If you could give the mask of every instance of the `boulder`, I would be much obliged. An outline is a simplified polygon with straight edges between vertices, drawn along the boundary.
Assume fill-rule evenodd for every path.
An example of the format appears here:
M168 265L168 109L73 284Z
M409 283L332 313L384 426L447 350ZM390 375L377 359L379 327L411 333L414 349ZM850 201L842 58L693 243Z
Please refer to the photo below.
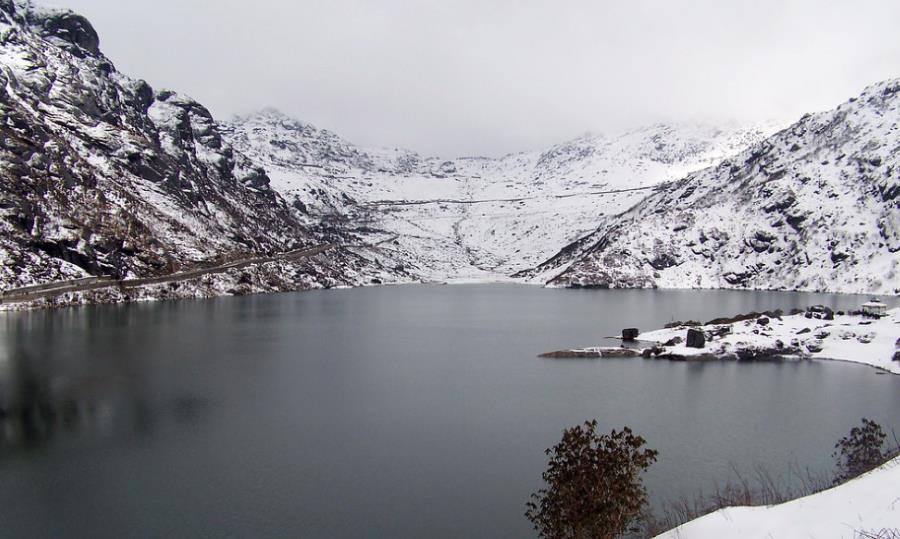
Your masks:
M818 319L830 320L834 320L834 313L832 309L826 306L822 305L816 305L808 308L808 314L812 313L812 316L807 316L808 319L814 317Z
M821 340L815 339L810 340L806 341L805 345L808 352L811 353L817 353L823 351L823 344Z
M899 350L895 352L893 356L892 361L895 361L900 362L900 350Z
M622 340L631 341L635 341L640 333L638 328L626 328L622 330Z
M684 342L684 339L680 336L676 336L663 343L663 346L675 346Z
M770 320L769 318L765 317L761 317L757 319L757 324L762 325L764 326L769 324Z
M706 338L703 332L698 330L692 329L688 329L687 334L687 339L686 346L688 347L701 349L705 347Z

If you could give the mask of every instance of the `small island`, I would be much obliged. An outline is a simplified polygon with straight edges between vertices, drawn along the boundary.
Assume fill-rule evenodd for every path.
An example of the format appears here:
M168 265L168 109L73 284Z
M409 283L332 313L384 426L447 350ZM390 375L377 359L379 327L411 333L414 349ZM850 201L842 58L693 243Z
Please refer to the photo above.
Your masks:
M780 311L744 314L729 318L715 319L704 324L696 321L674 322L662 329L641 333L633 340L622 338L630 345L617 347L595 347L557 351L541 354L542 358L617 358L638 357L679 361L702 361L723 360L752 361L786 359L821 359L845 361L866 364L891 373L900 375L900 308L889 310L880 302L869 302L859 311L836 313L826 306L815 306L786 315Z

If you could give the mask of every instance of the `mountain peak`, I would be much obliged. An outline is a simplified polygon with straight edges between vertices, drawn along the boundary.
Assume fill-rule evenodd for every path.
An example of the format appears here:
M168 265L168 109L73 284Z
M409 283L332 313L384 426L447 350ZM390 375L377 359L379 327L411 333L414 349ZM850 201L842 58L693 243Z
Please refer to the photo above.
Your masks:
M0 0L0 11L4 12L12 19L8 22L16 22L27 26L41 37L62 46L77 57L92 56L100 56L100 42L98 34L88 19L72 10L44 5L35 5L29 0Z

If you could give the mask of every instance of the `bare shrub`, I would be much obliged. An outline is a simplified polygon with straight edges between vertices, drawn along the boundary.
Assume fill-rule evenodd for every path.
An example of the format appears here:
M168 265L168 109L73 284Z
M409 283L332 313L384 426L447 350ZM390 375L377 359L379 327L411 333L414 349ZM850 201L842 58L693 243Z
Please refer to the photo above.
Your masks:
M628 531L640 517L646 504L646 492L640 475L656 460L657 451L644 448L645 441L642 437L634 435L628 427L602 435L597 434L597 420L564 430L562 440L546 452L551 458L542 477L547 486L533 495L525 514L541 537L547 539L601 539L618 537Z
M862 427L853 427L848 435L840 439L835 446L834 456L837 462L838 472L834 480L835 485L860 475L877 467L886 461L888 456L882 450L886 436L879 424L872 420L862 418Z

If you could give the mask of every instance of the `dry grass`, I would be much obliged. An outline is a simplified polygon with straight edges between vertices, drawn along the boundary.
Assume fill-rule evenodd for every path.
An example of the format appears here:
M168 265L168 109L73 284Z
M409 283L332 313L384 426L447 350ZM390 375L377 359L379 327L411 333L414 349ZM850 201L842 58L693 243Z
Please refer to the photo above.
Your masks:
M819 492L833 486L833 475L824 473L817 473L792 464L786 477L775 476L768 468L760 464L753 467L749 472L743 471L733 464L731 468L731 477L723 484L716 484L709 494L696 494L692 496L683 496L671 502L664 504L661 515L645 515L645 526L639 535L645 537L652 537L692 520L725 507L774 505Z
M857 531L856 534L856 539L900 539L900 529L896 528L890 529L886 528L881 530Z

